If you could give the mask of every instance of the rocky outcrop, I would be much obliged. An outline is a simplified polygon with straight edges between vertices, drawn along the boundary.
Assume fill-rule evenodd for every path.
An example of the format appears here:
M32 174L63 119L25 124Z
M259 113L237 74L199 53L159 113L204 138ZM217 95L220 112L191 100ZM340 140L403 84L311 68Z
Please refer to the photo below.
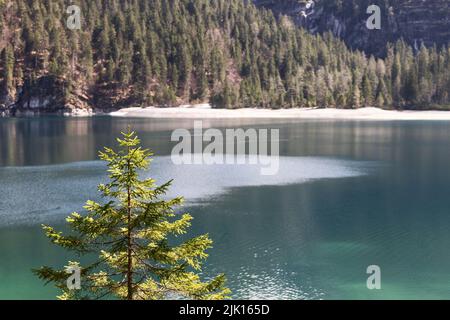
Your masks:
M363 50L367 53L383 57L387 42L394 42L402 38L414 47L419 48L421 44L440 47L447 44L450 40L450 4L448 0L359 0L353 1L331 0L253 0L257 5L266 7L278 13L285 14L291 16L297 24L304 27L314 33L331 32L345 41L350 48ZM381 8L382 30L369 30L366 26L366 22L369 16L366 9L374 3Z
M89 98L82 94L74 95L73 89L71 95L67 94L64 81L51 76L44 76L33 82L27 81L17 90L14 97L8 95L1 97L0 112L0 117L13 116L28 116L44 114L75 115L83 115L92 113L92 109L89 104Z

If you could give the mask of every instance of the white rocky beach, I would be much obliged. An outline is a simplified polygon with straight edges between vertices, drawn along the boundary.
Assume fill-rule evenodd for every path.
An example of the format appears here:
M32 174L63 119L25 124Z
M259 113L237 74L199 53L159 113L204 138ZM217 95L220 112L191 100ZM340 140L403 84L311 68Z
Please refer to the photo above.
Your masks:
M375 108L347 109L334 109L330 108L314 109L283 109L277 110L248 108L250 109L236 109L232 110L224 109L213 109L209 104L198 104L200 105L185 106L170 108L157 108L153 107L143 108L126 108L109 114L112 116L119 117L156 118L203 119L274 119L307 119L340 120L367 120L374 121L378 120L382 121L397 120L411 120L415 121L420 120L450 121L450 111L406 111L386 110Z

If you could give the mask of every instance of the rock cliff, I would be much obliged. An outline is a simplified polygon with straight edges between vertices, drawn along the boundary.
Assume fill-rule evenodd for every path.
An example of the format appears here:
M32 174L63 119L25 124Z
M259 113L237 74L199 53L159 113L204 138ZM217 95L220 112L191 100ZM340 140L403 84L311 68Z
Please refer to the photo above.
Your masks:
M293 17L297 24L304 27L314 33L332 32L336 36L342 38L351 48L362 50L367 53L381 56L385 53L386 43L403 39L418 49L422 43L427 46L436 45L438 48L448 43L450 39L450 0L444 0L317 0L255 0L255 4L271 9L277 13L285 14ZM378 5L381 9L381 30L369 30L366 26L366 22L370 15L366 9L373 4Z

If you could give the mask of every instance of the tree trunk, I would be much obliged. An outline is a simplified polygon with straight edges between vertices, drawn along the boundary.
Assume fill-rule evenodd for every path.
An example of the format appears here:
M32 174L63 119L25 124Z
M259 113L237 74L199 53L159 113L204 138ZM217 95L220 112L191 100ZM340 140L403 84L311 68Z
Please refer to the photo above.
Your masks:
M133 277L132 270L132 255L131 222L131 190L130 186L128 186L127 193L128 197L127 204L128 205L127 210L127 300L133 300L133 286L132 275Z

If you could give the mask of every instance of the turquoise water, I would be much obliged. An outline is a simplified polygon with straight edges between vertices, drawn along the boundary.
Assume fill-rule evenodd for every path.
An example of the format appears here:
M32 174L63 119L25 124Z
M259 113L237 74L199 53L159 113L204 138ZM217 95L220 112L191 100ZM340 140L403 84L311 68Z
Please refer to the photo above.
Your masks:
M96 185L105 179L103 163L96 161L96 153L103 145L113 145L115 136L129 124L140 134L145 146L151 147L158 154L149 173L160 181L176 179L170 195L184 195L187 199L186 208L195 218L192 234L210 233L215 243L204 271L205 277L221 272L226 273L235 299L450 299L450 293L450 181L450 122L389 122L261 120L205 121L205 126L280 128L280 170L277 176L261 176L258 169L249 165L173 166L169 156L173 145L170 141L171 129L193 126L191 121L95 118L66 119L49 117L36 119L0 119L0 299L52 299L56 292L50 287L45 287L29 270L42 265L60 266L75 257L49 244L39 228L41 222L58 226L71 211L80 210L86 199L96 197ZM366 268L370 265L380 265L382 273L382 290L373 291L366 289Z

